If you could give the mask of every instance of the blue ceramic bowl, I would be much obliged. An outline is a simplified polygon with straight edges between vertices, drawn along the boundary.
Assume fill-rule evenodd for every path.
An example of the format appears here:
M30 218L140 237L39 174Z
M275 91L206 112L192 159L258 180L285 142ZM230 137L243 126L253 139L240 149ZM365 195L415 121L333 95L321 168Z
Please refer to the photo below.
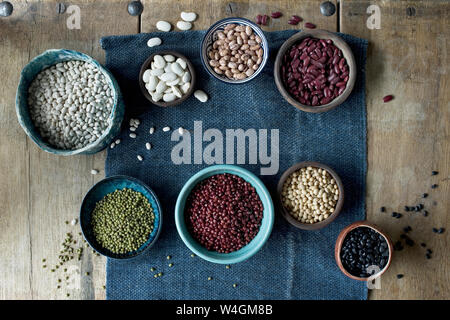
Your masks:
M118 85L112 74L95 60L86 54L75 51L63 49L52 49L45 52L31 60L22 70L16 96L16 113L20 124L28 136L42 149L47 152L59 155L92 154L100 151L106 147L119 133L125 110L123 99ZM113 88L114 96L114 103L111 114L108 119L108 127L99 139L80 149L72 150L67 150L57 149L42 138L36 129L29 115L28 99L28 87L37 75L43 70L55 64L71 60L79 60L89 62L98 68L105 76L110 87Z
M188 180L182 189L177 199L175 210L175 221L178 232L182 240L190 250L200 257L208 261L221 264L230 264L244 261L254 255L262 247L269 237L271 233L274 221L274 206L270 194L260 179L252 173L240 167L231 165L215 165L206 168L200 171ZM201 181L211 176L226 173L239 176L249 183L254 187L262 202L264 210L262 222L259 231L255 237L250 243L238 250L230 253L220 253L208 250L196 241L191 235L186 226L184 214L186 201L193 188Z
M119 259L125 259L135 257L151 247L156 241L160 233L162 226L162 212L159 200L152 189L139 180L132 177L117 175L103 179L92 187L85 196L81 206L79 219L82 232L87 242L99 253L110 258ZM102 247L96 240L92 230L91 220L93 211L97 202L103 199L104 196L117 190L126 188L132 189L141 193L148 199L153 209L155 217L154 224L154 228L148 239L138 250L125 254L118 255Z
M269 48L267 40L263 32L259 26L251 21L247 19L238 17L233 17L220 20L213 24L206 32L202 40L200 53L201 55L201 61L204 67L209 74L214 77L226 83L236 84L240 84L245 83L250 81L256 77L260 74L267 62L269 55ZM218 75L209 64L209 60L208 53L214 41L217 40L214 36L215 32L218 31L223 30L226 25L232 23L240 25L250 26L253 30L262 40L261 46L263 49L263 58L261 63L259 67L252 76L246 78L242 80L231 80L225 76Z

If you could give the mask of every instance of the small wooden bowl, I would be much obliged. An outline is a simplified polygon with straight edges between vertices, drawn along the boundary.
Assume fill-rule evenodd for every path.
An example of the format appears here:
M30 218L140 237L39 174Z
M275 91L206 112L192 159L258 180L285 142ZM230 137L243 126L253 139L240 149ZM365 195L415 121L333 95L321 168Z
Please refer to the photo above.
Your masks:
M194 91L196 80L196 76L194 67L192 63L183 55L177 52L168 50L164 51L156 52L147 58L143 64L140 71L139 78L139 83L141 91L146 98L153 104L163 107L168 107L177 105L181 103L187 99ZM190 87L187 93L182 96L182 97L170 102L165 102L161 100L157 102L153 101L151 96L145 86L145 82L143 80L143 75L146 70L151 68L151 63L155 55L162 55L160 56L168 55L172 55L176 57L176 58L180 58L186 61L188 69L191 75Z
M330 223L337 217L341 210L343 205L344 199L344 188L341 180L337 174L333 169L326 165L317 162L311 161L307 161L305 162L301 162L294 165L287 169L280 178L278 184L277 189L279 205L281 206L282 212L283 217L291 224L296 227L300 229L309 230L315 230L320 229L326 226ZM284 207L282 199L282 191L284 183L291 174L300 169L309 166L324 169L331 175L336 182L339 190L339 197L334 211L329 217L322 221L315 223L310 224L308 223L303 223L299 221L291 215L289 210Z
M275 81L278 89L282 95L290 104L299 109L306 112L319 113L331 110L333 109L345 101L353 89L356 78L357 69L354 56L350 48L344 40L333 33L324 30L320 30L306 30L295 34L285 41L278 51L275 62L274 73ZM281 68L282 60L286 52L294 45L306 37L309 37L321 39L331 39L334 45L341 50L347 62L349 69L349 79L346 88L342 94L327 104L319 106L310 106L302 104L293 97L286 89L281 78Z
M380 276L388 269L391 263L393 252L393 246L391 241L389 237L378 227L374 224L370 223L367 220L355 222L344 228L340 233L336 241L335 248L335 259L338 266L343 273L350 278L356 280L362 281L366 281L371 280ZM388 244L389 252L388 260L385 266L381 271L376 274L366 278L359 277L351 274L345 269L341 260L340 254L344 240L349 232L359 227L366 227L370 228L374 230L383 236Z

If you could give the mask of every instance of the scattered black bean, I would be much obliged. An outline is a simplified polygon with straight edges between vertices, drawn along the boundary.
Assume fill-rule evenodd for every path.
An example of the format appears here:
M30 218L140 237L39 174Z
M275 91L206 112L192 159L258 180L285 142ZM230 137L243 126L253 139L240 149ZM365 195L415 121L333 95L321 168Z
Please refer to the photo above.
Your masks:
M432 171L432 176L436 175L440 172L437 171Z
M423 216L427 217L429 213L427 213L429 212L425 210L423 213Z
M423 198L427 198L428 197L428 193L424 193L422 196Z
M427 254L432 254L433 252L431 249L427 249Z
M385 212L386 210L386 208L384 206L380 208L381 213L382 212Z
M437 188L439 186L436 184L434 184L430 187L433 189Z
M439 230L436 228L432 228L432 230L434 233L438 233Z
M426 259L431 259L431 255L430 254L426 254Z
M439 234L441 234L445 232L445 228L440 228L438 231Z
M405 206L404 208L406 212L408 212L412 209L408 206Z
M411 239L407 237L405 241L405 242L408 246L412 246L411 247L415 245L415 242Z
M400 279L404 277L404 275L402 274L397 274L397 279Z
M403 247L401 241L397 241L394 245L394 250L399 251L403 250Z
M401 213L397 213L396 218L399 219L403 216L402 215Z
M426 247L426 243L422 243L420 244L422 247Z

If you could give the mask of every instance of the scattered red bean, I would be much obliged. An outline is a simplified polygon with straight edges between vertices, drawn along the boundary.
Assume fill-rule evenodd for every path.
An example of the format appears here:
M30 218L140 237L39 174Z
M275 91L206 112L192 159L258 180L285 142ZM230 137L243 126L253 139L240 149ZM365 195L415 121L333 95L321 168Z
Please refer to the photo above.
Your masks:
M394 96L393 98L393 95L388 95L384 97L383 98L384 103L386 103L392 100L393 100Z
M269 16L267 15L263 15L261 20L261 24L263 25L267 25Z
M312 29L316 28L316 25L312 23L308 22L307 22L303 25L307 28Z
M261 24L262 22L262 15L257 15L256 18L256 22L257 24Z
M186 202L185 215L185 219L188 229L194 238L203 246L209 250L224 253L228 253L238 250L250 242L257 234L261 225L263 214L263 205L254 187L243 179L235 175L229 174L219 174L210 177L202 181L194 187Z
M296 15L294 15L289 19L288 23L292 25L296 25L300 22L304 20L300 17Z
M349 71L347 63L341 50L334 45L332 39L319 39L307 37L287 50L283 58L281 65L281 78L288 91L296 100L305 105L316 106L327 104L344 92L349 78Z
M274 19L280 18L282 15L282 13L280 12L273 12L272 14L271 12L271 17Z

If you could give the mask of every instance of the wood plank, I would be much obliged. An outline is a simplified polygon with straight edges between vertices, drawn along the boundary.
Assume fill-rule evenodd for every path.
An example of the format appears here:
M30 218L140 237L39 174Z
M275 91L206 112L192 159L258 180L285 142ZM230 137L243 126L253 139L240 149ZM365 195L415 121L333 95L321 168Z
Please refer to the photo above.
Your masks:
M410 235L416 242L416 246L395 253L392 266L382 278L380 290L371 290L370 297L374 299L448 299L450 282L448 251L450 236L448 231L440 236L431 231L433 227L449 227L450 161L450 112L449 69L450 59L448 53L450 41L450 5L448 1L398 1L340 0L340 31L368 39L370 43L367 64L366 92L368 119L368 153L367 208L368 219L379 225L389 233L394 240L398 240L404 226L410 225L413 230ZM410 205L421 202L431 214L426 218L419 214L404 213L403 218L397 220L389 216L393 210L402 212L403 205ZM381 29L368 30L366 23L369 14L365 13L370 4L378 5L381 10ZM424 241L433 251L431 260L425 260L425 249L418 245ZM385 104L382 97L392 93L396 99ZM380 213L380 206L386 206L388 213ZM432 183L440 184L436 190L429 189ZM431 177L431 170L439 170L439 175ZM430 193L429 198L421 199L422 193ZM396 274L404 274L405 278L398 280Z
M182 11L189 12L196 12L198 16L197 20L193 24L193 30L199 30L206 29L216 21L228 17L243 17L255 21L257 14L266 14L270 16L271 12L279 11L283 13L282 17L278 19L269 19L268 26L262 26L262 30L269 31L292 29L302 29L304 22L311 22L317 25L318 28L335 31L337 27L337 15L326 17L320 13L320 7L321 0L309 0L305 1L287 0L278 0L274 1L268 0L261 1L257 0L236 0L232 1L222 0L213 0L208 2L191 0L181 1L153 0L144 0L144 10L141 20L141 32L148 32L157 31L156 26L156 21L163 20L170 22L173 26L173 30L177 31L176 24L181 19L179 15ZM290 17L295 14L301 17L305 20L296 26L290 25L287 23Z
M127 12L127 0L108 0L94 1L84 0L72 1L70 5L78 5L81 10L81 30L68 30L66 23L69 13L57 14L57 1L52 0L23 2L18 0L12 2L14 6L13 16L1 19L0 37L1 41L0 56L7 61L0 65L0 73L5 80L0 88L0 180L6 182L0 185L0 271L0 299L55 299L66 298L66 293L70 293L70 298L77 299L104 298L105 268L105 259L93 256L87 249L82 261L70 263L79 268L80 274L73 279L80 289L66 290L64 284L61 289L57 289L57 278L64 278L61 269L53 275L49 270L57 261L58 253L66 232L72 232L78 241L79 224L74 227L64 223L78 216L79 208L83 196L90 187L104 176L104 164L105 152L92 156L60 157L43 152L29 140L21 129L16 119L14 104L15 94L20 72L24 65L33 57L50 48L67 48L84 52L103 62L105 54L98 44L101 36L113 34L126 34L138 32L138 18L130 16ZM101 174L94 177L89 173L92 168L100 169ZM42 258L47 259L47 269L42 268ZM90 272L91 276L84 276L85 272Z

